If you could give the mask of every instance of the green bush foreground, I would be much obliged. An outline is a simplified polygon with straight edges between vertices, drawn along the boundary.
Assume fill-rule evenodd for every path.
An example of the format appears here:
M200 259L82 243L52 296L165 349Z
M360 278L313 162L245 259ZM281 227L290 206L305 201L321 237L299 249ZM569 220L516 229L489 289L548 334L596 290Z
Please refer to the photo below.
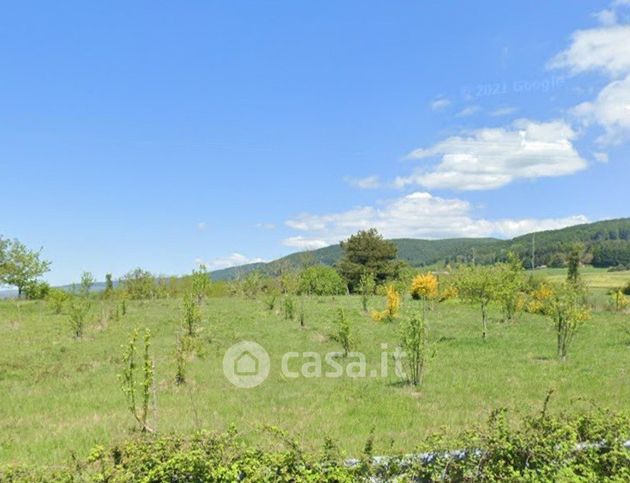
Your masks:
M273 428L266 428L273 449L264 449L246 444L234 429L218 436L203 432L188 438L171 435L137 437L107 449L100 447L94 448L86 461L75 461L65 468L8 467L0 470L0 480L14 482L73 482L78 481L101 482L174 482L293 481L297 482L409 481L630 481L630 451L624 445L630 431L630 419L625 415L599 410L578 416L568 415L550 416L543 410L539 416L526 418L513 428L507 424L505 410L496 410L491 416L487 424L454 438L433 437L423 443L415 455L374 456L375 442L371 439L366 442L364 453L354 460L346 458L331 441L326 441L322 450L314 454L306 454L295 441Z

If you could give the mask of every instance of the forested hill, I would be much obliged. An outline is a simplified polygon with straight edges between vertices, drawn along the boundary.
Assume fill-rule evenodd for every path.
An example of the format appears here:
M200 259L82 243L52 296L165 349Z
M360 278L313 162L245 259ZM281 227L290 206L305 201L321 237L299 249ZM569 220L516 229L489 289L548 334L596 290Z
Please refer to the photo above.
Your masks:
M464 238L439 240L397 239L391 240L398 246L398 257L415 267L469 261L474 257L477 263L491 263L501 259L510 251L516 251L526 262L526 267L531 264L532 247L534 250L536 266L563 266L565 262L565 254L574 243L582 243L585 248L584 262L603 267L622 265L630 265L630 218L623 218L573 226L558 230L551 230L520 236L510 240L502 240L491 238ZM255 270L274 275L284 269L298 267L307 262L315 262L333 266L342 254L339 244L320 249L306 252L295 253L268 263L259 263L219 270L212 273L213 279L217 280L237 278Z

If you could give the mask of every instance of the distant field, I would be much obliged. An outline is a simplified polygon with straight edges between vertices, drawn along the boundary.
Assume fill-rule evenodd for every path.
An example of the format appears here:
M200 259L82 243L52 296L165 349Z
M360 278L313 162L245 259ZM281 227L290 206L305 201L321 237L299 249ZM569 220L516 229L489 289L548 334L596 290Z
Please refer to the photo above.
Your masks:
M486 418L493 408L505 406L525 415L539 411L548 388L555 388L551 408L577 411L592 403L606 407L627 410L630 397L630 339L628 315L600 312L578 333L566 364L555 361L555 336L550 322L540 316L524 315L517 323L491 323L488 343L481 342L478 310L456 302L449 302L430 313L430 332L437 354L430 360L423 388L418 392L399 384L395 376L362 379L284 378L279 370L281 355L287 351L313 351L323 354L340 348L330 337L337 307L345 307L358 349L366 354L369 370L380 368L380 345L385 342L391 349L398 343L398 323L388 324L374 322L360 310L360 300L354 297L305 298L306 328L300 328L298 321L287 321L278 313L268 313L262 301L228 298L209 300L204 307L201 356L190 362L189 385L175 386L175 339L181 315L179 301L130 302L127 316L119 321L98 322L102 304L95 301L95 315L83 340L73 340L66 315L54 315L43 302L0 301L0 433L0 463L58 463L68 461L73 452L83 457L95 444L112 442L127 437L134 427L116 377L121 368L121 347L134 327L149 327L153 333L157 375L158 431L190 432L196 429L224 430L232 423L251 440L264 443L269 437L259 431L260 425L271 424L289 431L311 449L321 447L325 436L333 438L348 455L359 454L373 426L378 452L410 451L428 433L442 428L454 433ZM237 389L223 377L222 360L226 348L243 339L260 342L272 356L272 369L267 381L255 389ZM404 300L405 314L417 309L414 301ZM370 304L378 309L384 301L375 297Z
M608 269L589 267L581 267L580 271L584 280L590 288L601 289L610 289L624 286L630 282L630 270L615 272L609 272ZM536 273L547 278L552 281L556 282L560 282L566 279L566 268L548 268L546 269L536 270Z

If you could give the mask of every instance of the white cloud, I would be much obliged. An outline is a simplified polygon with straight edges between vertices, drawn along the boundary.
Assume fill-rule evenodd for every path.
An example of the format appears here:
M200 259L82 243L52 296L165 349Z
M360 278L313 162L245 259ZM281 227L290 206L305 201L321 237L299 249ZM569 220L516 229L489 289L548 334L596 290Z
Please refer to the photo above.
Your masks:
M600 92L595 100L591 102L585 102L575 107L572 112L584 121L587 125L593 122L600 124L607 133L599 138L598 142L602 144L612 144L621 142L630 136L630 75L623 79L614 81L609 84Z
M615 25L617 22L617 12L613 9L605 9L596 13L595 16L600 24L607 26Z
M258 228L266 230L272 230L276 228L276 225L273 223L257 223L256 226Z
M352 178L348 177L344 180L352 186L362 189L375 189L380 187L380 180L378 176L373 175L361 178Z
M518 120L509 128L486 128L473 131L468 135L450 137L427 149L417 149L407 156L411 159L420 159L440 157L439 163L432 168L416 170L411 176L397 178L394 184L398 187L415 184L431 188L448 188L464 190L480 190L498 188L520 178L530 179L572 174L586 167L586 162L582 159L573 146L572 141L577 135L565 121L554 121L543 123L526 120Z
M320 239L307 238L300 236L294 236L283 240L283 244L286 246L297 248L301 250L312 250L322 248L331 244L331 243L325 241Z
M605 152L596 152L592 154L596 160L597 161L603 163L607 163L609 159L609 157L607 153Z
M206 262L200 259L195 260L198 265L205 265L210 270L217 270L253 263L265 262L266 260L259 258L249 258L239 253L231 253L233 254L223 257L216 258Z
M480 111L480 107L475 105L471 106L468 106L464 108L455 115L457 117L466 117L474 114Z
M444 109L449 106L450 106L451 102L449 99L443 97L435 99L431 102L430 106L432 110L436 111Z
M573 34L571 45L552 60L551 67L564 68L575 74L592 71L602 71L612 78L611 82L602 89L594 100L579 104L571 112L575 115L586 125L596 123L604 128L605 134L597 139L600 144L615 144L630 138L630 47L630 25L614 25L610 26L578 31ZM624 5L630 5L629 1Z
M448 199L434 196L426 192L417 192L389 201L378 207L368 206L358 207L347 211L324 215L303 214L287 222L288 226L307 232L309 236L298 236L284 241L286 245L297 246L290 244L297 239L301 245L312 241L315 247L339 242L357 231L374 227L387 238L426 238L430 239L458 237L484 237L488 236L511 237L530 232L558 228L587 222L586 217L579 215L562 218L540 219L511 219L489 220L472 217L470 204L466 201L458 199Z
M556 56L550 63L551 68L564 68L575 74L591 71L603 71L614 77L627 73L630 69L630 49L628 45L630 41L630 26L626 25L604 27L577 31L573 33L570 47Z
M204 222L198 222L196 226L198 231L204 231L206 227L206 223Z
M517 111L517 108L513 107L508 106L504 107L501 107L494 110L490 112L490 115L495 117L504 116L511 114L512 114Z

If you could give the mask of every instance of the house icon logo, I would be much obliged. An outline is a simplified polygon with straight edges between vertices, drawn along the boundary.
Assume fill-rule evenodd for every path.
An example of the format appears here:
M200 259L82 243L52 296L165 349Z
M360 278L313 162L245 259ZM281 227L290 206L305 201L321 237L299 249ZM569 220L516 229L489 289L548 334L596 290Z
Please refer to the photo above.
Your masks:
M252 388L262 383L268 376L270 368L270 361L269 356L265 349L260 345L254 342L248 341L242 341L228 348L223 359L223 366L224 374L229 381L234 385L240 388Z

